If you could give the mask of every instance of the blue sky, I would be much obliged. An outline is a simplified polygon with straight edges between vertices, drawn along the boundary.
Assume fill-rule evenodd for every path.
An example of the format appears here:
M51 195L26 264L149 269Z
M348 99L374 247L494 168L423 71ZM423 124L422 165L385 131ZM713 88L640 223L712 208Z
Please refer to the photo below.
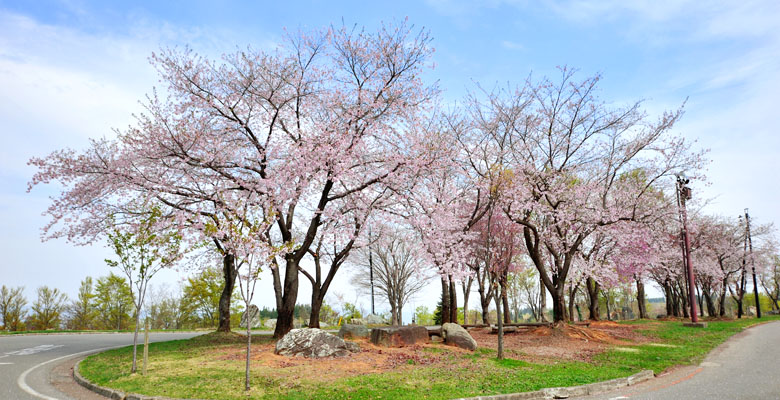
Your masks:
M780 88L780 1L595 1L463 1L431 0L423 2L282 2L158 1L154 2L0 1L0 154L0 284L26 286L29 299L38 285L58 286L72 296L84 275L100 276L109 272L102 260L108 254L99 246L77 248L60 241L40 243L38 230L46 221L40 217L56 187L37 187L28 195L25 186L33 172L25 161L62 147L83 148L90 137L109 137L132 122L131 113L141 111L139 103L158 81L146 58L161 47L185 45L212 57L248 46L272 50L282 39L285 30L316 29L332 24L363 25L370 29L382 22L408 17L411 23L432 31L436 67L428 77L439 80L447 101L456 101L478 83L487 86L521 83L531 72L537 76L555 73L556 66L566 65L581 69L581 76L602 73L601 97L617 104L643 98L651 116L680 106L687 98L686 113L676 130L710 151L709 183L694 183L695 195L712 199L708 212L735 216L748 206L757 222L779 222L778 160L780 113L776 111ZM344 279L339 289L349 301L356 296ZM417 302L435 305L436 290ZM176 282L178 274L168 273L161 281ZM272 296L261 296L260 305L272 305ZM303 283L301 301L308 300L308 284Z

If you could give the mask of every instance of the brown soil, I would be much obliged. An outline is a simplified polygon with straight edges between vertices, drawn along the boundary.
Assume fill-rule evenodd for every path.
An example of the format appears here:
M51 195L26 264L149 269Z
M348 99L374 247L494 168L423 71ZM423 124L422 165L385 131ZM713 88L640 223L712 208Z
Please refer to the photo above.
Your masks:
M327 381L348 376L385 372L392 370L412 369L421 365L429 365L445 368L453 368L469 365L471 361L460 356L471 352L441 343L433 343L402 348L390 348L376 346L365 340L356 340L362 351L340 358L314 359L274 355L274 344L269 342L255 343L252 347L253 368L260 367L269 378L305 378L316 381ZM617 324L613 322L594 322L589 327L564 324L553 327L544 327L521 329L517 332L504 334L504 346L508 357L539 363L551 363L563 360L589 361L593 356L602 352L612 345L628 345L650 341L635 331L635 326ZM246 348L237 343L213 349L213 359L228 361L244 360ZM489 328L477 328L469 331L481 348L497 349L497 334L491 334Z

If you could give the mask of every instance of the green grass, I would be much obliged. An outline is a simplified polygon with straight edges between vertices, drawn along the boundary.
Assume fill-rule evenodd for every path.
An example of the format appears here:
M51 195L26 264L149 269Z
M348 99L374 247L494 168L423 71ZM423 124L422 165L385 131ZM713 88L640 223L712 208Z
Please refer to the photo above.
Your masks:
M780 319L778 316L768 316L759 320L746 318L732 321L708 321L708 327L704 329L685 327L680 322L662 322L662 328L656 328L652 321L632 321L631 324L646 325L646 329L639 328L644 335L654 339L654 343L645 345L629 346L640 351L630 352L611 350L595 357L595 361L602 363L613 363L626 366L637 370L648 369L658 373L672 366L697 363L703 359L707 353L732 336L747 327L758 323Z
M509 358L497 361L495 349L481 348L473 353L452 352L445 346L426 347L420 352L423 356L438 358L439 362L423 365L409 359L393 371L349 376L338 375L332 379L311 379L312 374L304 369L318 368L329 369L327 360L305 367L273 368L262 365L252 366L252 389L248 394L243 391L243 353L237 351L243 347L244 338L237 335L209 334L186 340L155 343L150 346L151 363L147 377L129 374L131 348L117 349L89 357L81 365L82 374L97 384L135 393L181 398L244 399L250 398L311 399L441 399L531 391L547 387L581 385L630 375L644 369L650 369L657 373L675 365L697 363L712 349L747 326L780 317L771 317L760 320L714 321L705 329L683 327L680 322L660 321L634 321L638 330L650 339L652 343L630 346L617 346L597 356L590 362L563 362L551 359L536 363ZM257 337L252 343L268 343L269 337ZM235 357L226 359L225 353Z

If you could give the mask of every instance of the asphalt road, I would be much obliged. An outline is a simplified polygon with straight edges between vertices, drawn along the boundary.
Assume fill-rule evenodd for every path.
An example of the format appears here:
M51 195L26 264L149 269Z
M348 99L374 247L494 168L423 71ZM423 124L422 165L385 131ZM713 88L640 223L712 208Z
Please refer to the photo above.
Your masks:
M748 329L733 337L715 350L698 366L683 367L636 386L628 387L596 396L590 396L582 399L691 399L780 399L780 322L771 322Z
M88 393L82 392L80 387L67 380L69 369L75 360L87 354L108 348L132 345L133 333L119 333L117 334L62 334L40 335L16 335L0 336L0 399L6 400L47 399L80 399L89 398ZM163 341L192 338L204 332L194 332L190 333L150 333L150 341ZM143 343L143 337L139 332L139 342ZM142 346L139 350L139 358L142 353Z

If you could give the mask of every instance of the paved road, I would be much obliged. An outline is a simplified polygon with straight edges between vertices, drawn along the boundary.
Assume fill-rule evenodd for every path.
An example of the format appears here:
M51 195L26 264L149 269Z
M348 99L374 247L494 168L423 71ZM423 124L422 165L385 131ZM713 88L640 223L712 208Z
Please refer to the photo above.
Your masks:
M700 365L680 368L670 373L639 385L625 388L612 392L582 399L691 399L780 399L780 322L772 322L751 328L735 336L712 352Z
M73 334L0 336L0 399L16 400L37 399L79 399L88 398L87 394L79 392L80 388L73 388L72 380L67 383L67 377L72 360L91 352L102 349L132 344L132 333L121 333L119 334ZM195 332L191 333L150 333L150 341L162 341L191 338L204 332Z

